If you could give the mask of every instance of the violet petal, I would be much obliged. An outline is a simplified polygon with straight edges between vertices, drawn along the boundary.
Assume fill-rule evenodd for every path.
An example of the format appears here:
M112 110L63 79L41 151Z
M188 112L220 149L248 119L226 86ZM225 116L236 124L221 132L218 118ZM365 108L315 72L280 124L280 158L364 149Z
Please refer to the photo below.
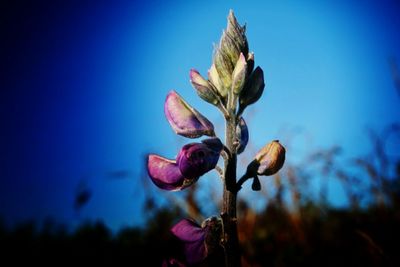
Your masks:
M166 190L178 190L182 189L185 179L180 171L178 166L175 161L167 159L157 155L151 154L148 157L147 167L149 175L154 184L160 188Z
M195 109L188 104L181 96L174 91L171 91L167 96L164 107L165 114L171 126L176 133L183 136L190 138L195 138L199 137L203 135L214 136L214 128L213 124Z
M215 146L210 146L214 149L211 149L209 145L202 143L191 143L182 147L177 157L177 163L181 172L185 177L193 179L201 176L213 169L214 169L219 159L220 151L215 151Z
M188 263L193 264L201 262L206 256L205 239L206 234L204 229L200 227L197 223L191 220L187 219L183 219L172 228L171 231L174 235L184 243L185 254L187 259Z
M206 145L211 149L216 152L219 153L222 151L223 147L223 145L220 139L216 137L212 138L208 138L201 141L202 143Z
M239 142L239 147L238 145L237 152L238 154L242 153L245 149L247 145L249 139L249 135L248 128L244 119L243 120L242 116L236 128L236 138L237 138Z

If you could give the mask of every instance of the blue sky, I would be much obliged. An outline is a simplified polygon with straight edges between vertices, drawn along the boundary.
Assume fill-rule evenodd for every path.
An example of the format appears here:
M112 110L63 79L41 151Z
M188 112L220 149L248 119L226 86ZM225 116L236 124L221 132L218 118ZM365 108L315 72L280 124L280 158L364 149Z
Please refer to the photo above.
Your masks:
M343 145L346 156L357 155L369 150L365 127L372 127L378 130L399 119L399 99L394 87L388 62L389 57L400 58L399 15L400 5L393 1L373 1L360 3L356 1L172 1L168 4L164 1L107 1L71 1L61 4L45 2L32 3L28 1L10 4L1 9L3 40L1 48L0 113L2 128L0 136L0 214L8 224L33 218L40 221L49 216L73 225L86 218L93 219L99 218L115 229L125 225L137 225L143 222L142 208L143 192L139 178L142 172L144 154L152 151L173 159L182 144L190 141L173 134L163 114L163 104L168 90L175 89L190 103L210 119L222 136L223 120L217 110L197 97L189 82L189 69L195 68L205 75L211 63L213 43L218 43L229 9L233 9L240 23L246 23L250 50L254 51L256 64L264 69L266 89L260 101L246 110L252 145L257 149L272 139L279 139L290 134L290 129L301 128L308 138L299 138L287 160L294 162L310 149L338 144ZM72 205L77 188L82 182L92 190L93 197L77 219ZM110 179L110 173L122 170L129 172L124 179ZM253 156L245 153L244 158Z

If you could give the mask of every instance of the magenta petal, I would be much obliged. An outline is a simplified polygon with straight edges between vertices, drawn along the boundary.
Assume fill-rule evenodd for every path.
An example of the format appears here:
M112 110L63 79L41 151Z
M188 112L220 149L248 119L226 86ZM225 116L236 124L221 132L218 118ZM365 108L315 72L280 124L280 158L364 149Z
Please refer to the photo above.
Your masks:
M189 242L184 244L184 247L186 259L189 264L196 264L202 261L206 258L207 254L205 245L204 240L203 241Z
M193 242L200 241L198 240L204 241L205 236L205 232L203 228L194 221L189 219L183 219L171 228L171 232L177 237L181 240L185 242Z
M183 184L185 180L180 171L178 166L175 161L167 159L157 155L151 154L148 157L147 167L149 175L154 184L160 188L166 190L178 190L182 189Z
M193 264L200 262L206 257L205 236L206 235L205 230L200 227L197 223L191 220L187 219L183 219L170 230L179 239L184 242L185 253L188 263Z
M207 145L202 143L191 143L182 147L177 157L177 163L181 172L185 177L190 178L194 178L199 177L203 175L209 171L215 168L219 158L219 151L217 152L212 149Z
M203 135L214 136L214 125L195 109L182 99L182 97L174 91L171 91L167 96L164 107L165 114L171 126L176 133L183 136L190 138L195 138L199 137Z
M223 147L223 145L219 138L215 137L213 138L209 138L201 141L202 143L206 145L211 149L216 152L219 153L222 151Z

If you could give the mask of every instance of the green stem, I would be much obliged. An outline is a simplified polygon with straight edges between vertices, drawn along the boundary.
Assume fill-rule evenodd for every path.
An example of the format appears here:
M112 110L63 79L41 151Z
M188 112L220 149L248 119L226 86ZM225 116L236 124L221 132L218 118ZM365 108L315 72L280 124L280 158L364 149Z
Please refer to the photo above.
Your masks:
M222 214L224 233L225 262L227 267L241 267L241 260L239 247L237 227L236 206L237 189L236 184L236 173L237 157L234 144L236 137L235 133L236 131L236 115L231 113L226 122L226 130L225 135L226 141L226 145L230 152L228 157L225 159L224 182Z

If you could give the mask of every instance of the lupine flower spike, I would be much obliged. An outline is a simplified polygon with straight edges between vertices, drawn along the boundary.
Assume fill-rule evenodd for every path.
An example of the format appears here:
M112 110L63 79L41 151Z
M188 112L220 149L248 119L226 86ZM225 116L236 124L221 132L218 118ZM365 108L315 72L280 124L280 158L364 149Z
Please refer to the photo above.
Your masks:
M184 189L195 183L199 178L213 169L217 169L222 179L223 185L223 195L221 217L212 216L200 225L190 219L184 219L177 223L170 231L183 243L186 257L186 262L181 263L175 259L169 259L163 262L163 266L188 266L202 264L211 255L220 255L216 251L223 251L222 264L229 267L240 267L241 260L238 240L236 210L236 201L237 195L243 183L253 177L252 189L256 191L261 189L261 184L258 176L268 176L277 173L284 165L286 149L277 141L273 141L261 149L250 163L245 174L237 182L236 173L237 155L245 151L249 138L249 131L243 114L247 106L252 105L260 99L264 90L265 84L263 71L259 66L255 67L254 53L249 51L249 47L246 35L246 27L239 24L232 11L229 11L227 26L214 50L213 59L206 79L194 68L189 71L190 82L199 97L203 100L217 107L223 113L225 121L225 144L217 137L212 123L198 111L190 105L175 91L170 91L167 95L164 106L165 116L175 133L184 137L193 138L208 137L200 141L189 143L183 146L174 159L168 159L155 154L150 154L147 159L148 174L155 185L164 190L175 191ZM224 168L217 166L222 150L224 154Z

